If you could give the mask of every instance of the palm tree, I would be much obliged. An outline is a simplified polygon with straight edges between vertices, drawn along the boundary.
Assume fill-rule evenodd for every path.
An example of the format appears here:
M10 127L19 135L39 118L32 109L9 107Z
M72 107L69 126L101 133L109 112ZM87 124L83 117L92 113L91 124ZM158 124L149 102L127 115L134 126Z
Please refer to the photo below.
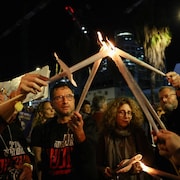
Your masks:
M144 28L144 38L145 36L144 43L144 54L145 52L146 61L154 67L160 70L164 71L165 69L165 62L164 64L165 56L165 51L166 47L168 47L171 42L171 36L170 31L168 27L156 28L157 27L150 28L146 26ZM155 86L156 79L157 75L155 72L151 72L151 96L152 104L156 103L155 102L154 90Z

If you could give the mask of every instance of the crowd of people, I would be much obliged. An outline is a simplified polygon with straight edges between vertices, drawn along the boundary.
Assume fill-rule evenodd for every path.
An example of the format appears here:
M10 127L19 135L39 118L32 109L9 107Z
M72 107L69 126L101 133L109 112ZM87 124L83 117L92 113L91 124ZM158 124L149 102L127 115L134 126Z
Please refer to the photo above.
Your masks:
M30 92L35 94L40 91L42 86L48 86L48 78L42 76L37 74L27 74L23 76L17 90L12 92L7 98L3 93L0 93L0 159L0 179L39 180L59 179L66 180L78 179L81 180L117 180L121 179L128 180L145 180L158 179L143 171L138 159L132 158L139 154L143 155L140 161L147 165L173 174L179 177L180 159L180 125L178 120L180 111L179 98L177 92L180 87L180 76L174 72L170 72L165 75L171 86L164 86L159 89L159 107L163 113L159 116L167 129L159 129L159 132L153 133L154 141L157 147L153 147L146 134L142 126L145 120L144 114L135 98L126 96L118 97L108 102L105 96L95 96L91 102L85 100L79 113L75 111L76 100L73 87L69 81L65 82L58 81L50 90L50 100L40 102L35 111L30 134L30 143L27 142L22 130L17 122L17 111L14 107L17 101L22 101L26 96Z

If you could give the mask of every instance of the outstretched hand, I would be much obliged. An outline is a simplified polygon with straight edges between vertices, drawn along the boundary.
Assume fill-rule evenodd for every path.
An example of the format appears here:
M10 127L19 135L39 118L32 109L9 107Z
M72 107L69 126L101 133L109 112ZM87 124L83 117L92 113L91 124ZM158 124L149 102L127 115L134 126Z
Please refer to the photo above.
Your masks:
M36 94L38 93L36 92L41 92L41 87L43 86L47 86L48 84L48 82L46 82L50 79L46 77L39 74L24 74L26 75L22 76L20 83L17 90L16 91L11 93L11 96L22 94L26 95L31 92L31 93Z
M166 75L168 81L171 85L177 89L179 89L180 87L180 75L177 73L173 71L172 72L168 72Z

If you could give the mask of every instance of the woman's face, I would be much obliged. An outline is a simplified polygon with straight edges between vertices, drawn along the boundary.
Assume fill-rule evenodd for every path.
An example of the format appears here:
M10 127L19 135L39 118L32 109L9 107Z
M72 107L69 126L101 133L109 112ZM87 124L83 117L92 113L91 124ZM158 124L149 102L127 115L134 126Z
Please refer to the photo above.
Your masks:
M132 110L129 105L130 104L124 104L118 108L117 112L117 116L116 118L118 127L125 128L129 125L132 118Z
M55 114L55 111L52 107L50 102L46 102L44 105L44 107L43 112L41 112L44 119L53 118Z

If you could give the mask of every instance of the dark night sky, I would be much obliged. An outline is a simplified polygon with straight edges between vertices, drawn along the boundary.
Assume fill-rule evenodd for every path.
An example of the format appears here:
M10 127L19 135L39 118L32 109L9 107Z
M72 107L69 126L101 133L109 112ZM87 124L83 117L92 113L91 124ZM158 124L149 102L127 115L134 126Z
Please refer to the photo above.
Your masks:
M166 56L167 70L173 70L174 66L180 59L179 55L180 35L179 36L180 22L177 18L178 7L180 11L180 0L172 0L167 2L163 0L134 0L118 1L112 0L107 2L100 0L42 0L44 1L36 0L7 0L1 2L0 9L0 45L1 49L0 53L0 57L2 65L0 67L0 81L7 80L18 76L33 70L38 66L49 65L53 72L55 64L55 59L52 53L57 52L60 56L68 65L72 65L72 62L83 60L96 52L96 32L99 31L113 41L114 32L119 29L126 29L143 31L142 24L149 24L157 26L169 26L172 34L172 41L170 45L166 50ZM82 35L79 28L81 25L85 25L89 32L88 36ZM65 6L71 6L74 10L74 16L69 12L65 10Z

